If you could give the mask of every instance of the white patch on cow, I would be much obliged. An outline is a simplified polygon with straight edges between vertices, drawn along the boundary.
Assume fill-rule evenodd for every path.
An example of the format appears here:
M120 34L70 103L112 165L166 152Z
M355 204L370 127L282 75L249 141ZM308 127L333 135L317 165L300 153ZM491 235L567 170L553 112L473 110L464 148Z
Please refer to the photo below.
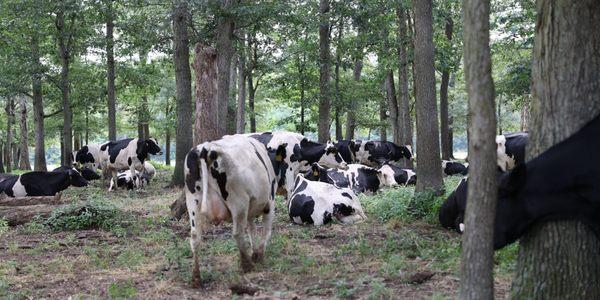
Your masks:
M417 175L416 174L413 170L409 169L402 169L407 172L407 182L405 184L409 182L413 176Z
M465 226L462 222L461 224L460 222L459 227L460 232L464 232Z
M328 141L325 147L325 154L322 155L320 159L317 163L328 168L332 168L347 169L348 165L342 158L335 147L332 141ZM334 150L333 152L329 152L330 150ZM337 161L341 159L341 163Z
M292 219L294 223L299 224L303 224L303 223L300 217L298 216L294 217Z
M468 161L467 163L462 164L466 167L470 166L469 165Z
M397 186L398 184L395 179L395 174L391 167L388 165L383 165L379 170L383 176L383 182L384 186Z
M497 149L497 163L500 168L505 172L510 169L508 168L509 162L510 159L506 153L506 137L502 135L497 135L495 141L496 139Z
M155 168L152 164L147 161L145 161L143 166L144 170L144 171L150 178L154 177L155 173L156 173L156 169Z
M446 160L442 160L442 169L445 169L447 164L451 161Z
M21 176L19 176L19 177L15 183L12 188L14 198L15 197L24 197L28 195L24 186L21 182Z

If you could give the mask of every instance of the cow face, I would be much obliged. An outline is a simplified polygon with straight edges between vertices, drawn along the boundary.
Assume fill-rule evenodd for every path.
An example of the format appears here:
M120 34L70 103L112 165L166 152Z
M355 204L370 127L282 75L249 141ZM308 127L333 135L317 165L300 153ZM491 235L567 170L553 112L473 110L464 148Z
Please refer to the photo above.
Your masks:
M497 163L500 168L503 172L505 172L510 169L509 168L510 158L506 153L506 137L502 135L498 135L500 136L496 136L497 152ZM513 164L514 166L514 162L513 160Z
M88 168L83 168L82 170L81 168L81 173L82 177L89 181L92 180L97 180L101 178L97 173L92 170Z
M305 172L304 174L304 178L311 181L319 181L326 182L328 181L322 179L327 177L327 168L322 167L322 166L317 163L313 163L310 170Z
M409 160L413 159L412 158L412 152L410 146L411 145L406 145L408 146L399 146L401 154L401 156Z
M380 181L383 186L394 186L398 185L398 184L395 179L395 173L393 169L388 165L384 165L379 169L380 175L381 173Z
M347 169L347 163L343 159L339 153L337 149L331 141L328 141L325 147L325 153L323 154L318 162L321 166L322 165L333 168Z
M156 140L154 138L150 138L144 142L144 146L146 151L151 154L156 155L162 155L162 151Z
M88 181L84 178L81 175L78 171L74 170L69 170L69 175L70 185L77 187L84 187L88 185Z

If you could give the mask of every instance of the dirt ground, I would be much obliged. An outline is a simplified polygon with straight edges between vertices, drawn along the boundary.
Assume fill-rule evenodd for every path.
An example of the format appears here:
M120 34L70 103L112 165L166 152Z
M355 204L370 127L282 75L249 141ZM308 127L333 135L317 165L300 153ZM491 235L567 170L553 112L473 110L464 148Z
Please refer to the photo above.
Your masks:
M109 194L98 183L91 187L67 190L63 197L77 201L86 201L91 197L99 197L114 204L131 218L128 224L107 230L50 231L38 223L11 228L0 237L0 298L15 299L41 298L54 299L102 299L106 298L169 299L222 299L237 298L260 299L443 299L456 297L459 285L460 237L456 234L421 221L405 222L381 222L367 210L370 219L366 222L350 226L335 224L319 228L291 225L281 200L277 207L273 236L266 255L266 261L250 273L240 274L238 255L229 225L211 227L205 236L201 269L204 287L196 290L191 287L191 253L189 248L187 221L170 221L169 206L179 195L180 190L166 188L168 173L161 171L156 182L143 191L119 191ZM496 270L496 298L506 298L510 285L511 259L500 258ZM241 289L254 295L239 294Z

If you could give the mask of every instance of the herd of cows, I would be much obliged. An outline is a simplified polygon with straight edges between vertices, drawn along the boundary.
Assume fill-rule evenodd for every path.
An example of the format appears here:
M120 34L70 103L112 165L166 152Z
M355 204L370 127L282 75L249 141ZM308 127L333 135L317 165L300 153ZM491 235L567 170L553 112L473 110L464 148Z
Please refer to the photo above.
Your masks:
M233 221L233 236L240 252L242 269L247 271L263 259L266 246L272 231L275 195L284 195L291 223L320 226L336 220L344 225L367 219L357 195L361 193L375 193L383 187L416 184L417 175L414 169L408 168L414 158L410 147L382 141L344 141L321 143L314 142L299 134L288 132L266 132L230 135L217 140L203 143L191 149L184 160L185 185L184 189L191 230L190 242L193 255L193 284L200 286L199 254L202 230L210 223ZM589 224L596 234L600 233L600 116L576 133L525 164L525 150L528 140L527 132L496 136L499 192L493 245L498 249L517 240L532 224L541 220L560 218L575 218ZM109 192L121 186L128 189L141 188L148 184L156 171L148 161L149 155L161 154L157 141L151 138L113 141L98 145L87 145L73 153L74 166L63 166L51 172L31 172L20 175L0 174L0 192L12 197L53 195L71 186L87 186L87 180L110 179ZM443 227L463 232L467 193L467 176L441 205L438 219ZM441 167L446 175L468 175L468 164L442 160ZM260 244L252 239L257 233L253 219L261 216L263 224ZM102 177L96 173L98 169L102 170Z

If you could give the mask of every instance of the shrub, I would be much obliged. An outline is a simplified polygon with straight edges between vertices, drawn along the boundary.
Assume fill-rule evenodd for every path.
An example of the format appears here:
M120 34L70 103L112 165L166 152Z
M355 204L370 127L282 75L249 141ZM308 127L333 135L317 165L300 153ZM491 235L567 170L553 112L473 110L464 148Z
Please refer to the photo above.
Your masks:
M120 229L128 223L129 218L116 207L112 204L107 202L93 199L82 205L77 204L73 204L54 210L48 219L45 220L43 224L54 231L67 230L98 229L109 230L115 230Z

